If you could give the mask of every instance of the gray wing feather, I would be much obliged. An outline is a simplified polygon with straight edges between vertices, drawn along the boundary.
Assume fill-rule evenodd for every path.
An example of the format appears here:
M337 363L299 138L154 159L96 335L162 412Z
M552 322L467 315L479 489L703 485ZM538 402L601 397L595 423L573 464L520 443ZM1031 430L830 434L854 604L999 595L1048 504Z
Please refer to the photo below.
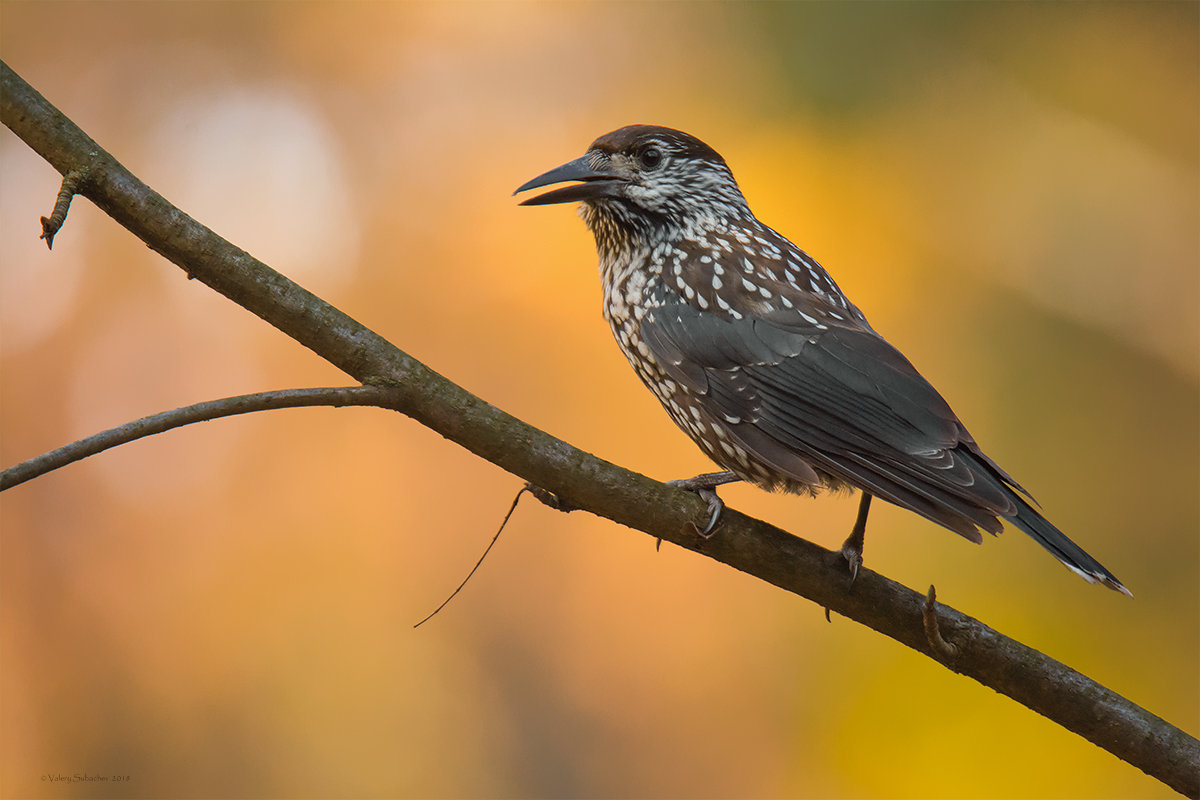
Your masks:
M824 326L800 324L798 314L788 318L786 326L762 317L734 317L705 312L667 293L643 319L641 334L659 364L713 412L742 420L731 428L765 462L803 473L797 462L806 463L941 523L971 539L978 540L977 525L995 533L1001 529L996 515L1009 516L1017 510L1007 483L1020 488L986 458L941 396L900 353L865 325ZM794 478L811 483L811 470Z

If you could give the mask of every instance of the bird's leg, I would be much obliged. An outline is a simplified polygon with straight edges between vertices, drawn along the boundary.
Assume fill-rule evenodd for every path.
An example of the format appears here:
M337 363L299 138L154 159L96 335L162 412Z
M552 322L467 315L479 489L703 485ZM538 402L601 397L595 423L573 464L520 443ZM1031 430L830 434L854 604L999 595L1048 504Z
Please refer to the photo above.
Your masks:
M668 485L694 492L707 502L710 518L707 524L699 533L704 538L709 538L713 533L724 508L724 502L720 499L715 490L717 486L742 480L734 473L729 471L702 474L689 479L667 481Z
M862 561L862 555L864 547L865 529L872 495L863 490L856 520L850 534L841 547L840 552L848 563L851 576L850 584L853 584Z

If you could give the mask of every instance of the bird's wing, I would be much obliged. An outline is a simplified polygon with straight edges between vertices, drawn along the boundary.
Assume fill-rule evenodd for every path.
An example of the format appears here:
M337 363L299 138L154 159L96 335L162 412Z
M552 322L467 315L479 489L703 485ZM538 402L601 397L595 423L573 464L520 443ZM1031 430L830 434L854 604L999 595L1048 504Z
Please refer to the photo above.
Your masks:
M643 319L641 333L654 358L672 378L688 388L711 413L756 430L760 457L773 464L781 453L799 453L815 467L978 540L977 525L995 533L1001 529L996 516L1011 516L1017 509L1008 484L1020 488L983 455L946 402L907 359L866 325L850 318L837 323L810 306L809 313L724 314L699 309L673 292L663 290Z

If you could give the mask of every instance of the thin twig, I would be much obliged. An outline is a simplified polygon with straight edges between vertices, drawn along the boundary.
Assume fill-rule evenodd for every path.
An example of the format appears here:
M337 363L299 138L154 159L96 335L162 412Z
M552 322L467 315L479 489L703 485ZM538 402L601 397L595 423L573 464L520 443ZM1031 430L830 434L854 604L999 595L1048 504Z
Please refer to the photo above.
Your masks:
M527 484L519 490L513 500L509 509L492 539L474 566L456 589L436 608L427 616L415 624L413 628L418 628L438 613L458 595L482 564L505 528L515 510L522 495L527 491L532 492Z

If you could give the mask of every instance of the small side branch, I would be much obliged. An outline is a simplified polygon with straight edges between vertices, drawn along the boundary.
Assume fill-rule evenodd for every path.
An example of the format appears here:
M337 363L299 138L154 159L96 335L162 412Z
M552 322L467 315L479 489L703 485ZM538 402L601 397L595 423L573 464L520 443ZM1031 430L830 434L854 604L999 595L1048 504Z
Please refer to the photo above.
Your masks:
M87 169L69 171L64 177L54 207L50 216L40 218L43 232L39 238L45 239L49 250L52 249L53 239L64 223L67 216L72 199L79 189L87 174Z
M125 443L193 423L258 411L307 406L372 406L389 407L388 399L392 391L386 387L368 386L350 386L281 390L224 398L200 403L145 417L82 439L0 471L0 492L46 473Z

